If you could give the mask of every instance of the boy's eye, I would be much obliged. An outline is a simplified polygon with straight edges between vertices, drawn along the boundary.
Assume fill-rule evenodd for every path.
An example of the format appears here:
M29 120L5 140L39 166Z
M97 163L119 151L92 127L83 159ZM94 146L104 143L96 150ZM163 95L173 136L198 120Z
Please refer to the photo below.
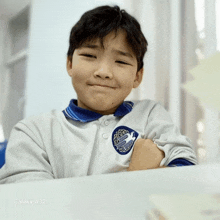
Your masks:
M126 65L130 65L130 64L123 61L118 61L120 60L116 61L116 63L118 63Z
M81 54L81 56L89 57L91 58L95 58L97 57L91 54Z

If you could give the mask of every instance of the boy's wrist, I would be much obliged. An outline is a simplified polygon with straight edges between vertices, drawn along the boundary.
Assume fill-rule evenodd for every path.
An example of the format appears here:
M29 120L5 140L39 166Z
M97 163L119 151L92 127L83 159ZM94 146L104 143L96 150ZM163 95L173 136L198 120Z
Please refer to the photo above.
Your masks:
M127 171L134 171L143 170L154 169L163 168L167 168L167 166L162 166L151 168L142 168L142 170L139 166L138 168L134 166L133 166L131 163L127 169Z

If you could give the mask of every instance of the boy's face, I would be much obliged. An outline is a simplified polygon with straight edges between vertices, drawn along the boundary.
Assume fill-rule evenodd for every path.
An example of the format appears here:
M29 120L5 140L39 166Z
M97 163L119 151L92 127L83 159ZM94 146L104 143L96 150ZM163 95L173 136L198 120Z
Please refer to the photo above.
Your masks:
M117 108L121 105L125 98L128 96L132 89L138 87L141 82L143 73L143 69L137 72L137 60L135 55L126 40L126 35L124 31L120 30L116 36L114 32L112 32L103 39L103 48L99 39L92 41L86 42L79 48L74 51L72 59L72 62L67 59L67 69L68 73L72 79L72 83L77 95L79 107L93 111L104 115L109 114L113 114Z

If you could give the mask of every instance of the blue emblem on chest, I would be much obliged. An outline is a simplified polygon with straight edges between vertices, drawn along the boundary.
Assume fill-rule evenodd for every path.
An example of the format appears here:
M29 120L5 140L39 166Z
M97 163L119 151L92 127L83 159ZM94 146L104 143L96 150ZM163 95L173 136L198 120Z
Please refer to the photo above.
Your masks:
M112 137L112 142L115 149L119 154L124 155L128 153L129 153L133 146L138 136L138 133L135 131L125 126L119 126L121 127L117 127L113 132Z

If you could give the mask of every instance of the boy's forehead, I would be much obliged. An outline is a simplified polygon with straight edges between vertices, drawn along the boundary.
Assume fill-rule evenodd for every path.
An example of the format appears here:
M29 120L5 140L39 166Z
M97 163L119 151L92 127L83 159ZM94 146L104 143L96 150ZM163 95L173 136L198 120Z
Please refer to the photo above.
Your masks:
M106 44L109 43L109 40L113 40L118 37L119 43L120 41L120 46L127 50L132 51L132 47L129 44L127 40L127 33L124 31L113 31L111 32L102 38L100 37L95 37L91 39L88 39L83 42L80 47L84 47L95 48L100 47L104 49Z
M81 45L81 47L87 46L90 45L94 45L92 44L97 45L98 45L102 43L101 40L101 38L97 37L96 38L88 39L84 41Z

